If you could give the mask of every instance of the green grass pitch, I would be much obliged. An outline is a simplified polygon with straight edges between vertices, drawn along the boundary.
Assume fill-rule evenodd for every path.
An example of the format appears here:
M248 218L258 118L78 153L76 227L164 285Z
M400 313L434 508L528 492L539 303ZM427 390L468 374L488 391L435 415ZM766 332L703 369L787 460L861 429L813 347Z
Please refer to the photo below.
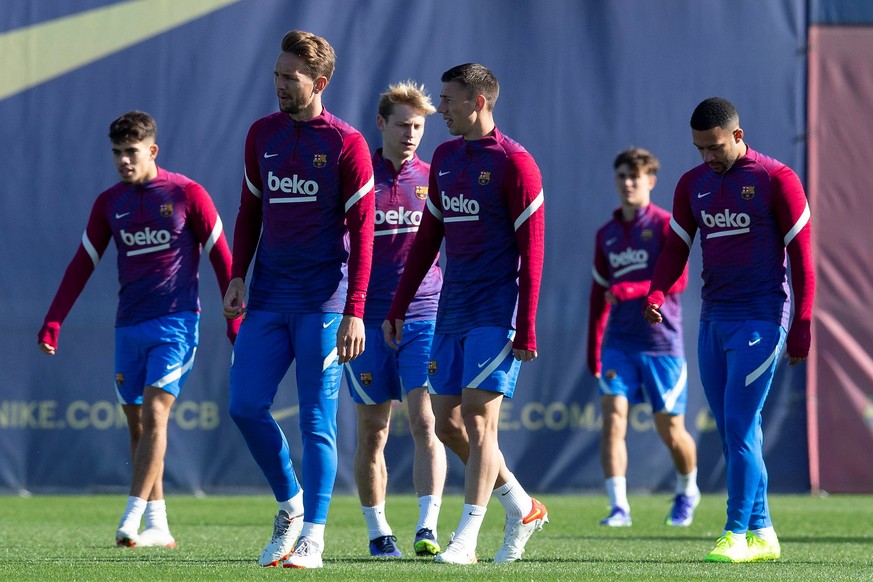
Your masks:
M170 524L179 546L175 549L152 548L132 549L114 547L114 531L126 498L120 495L0 497L0 580L174 580L273 580L295 578L314 580L623 580L814 581L873 580L873 495L804 496L772 495L771 507L784 555L775 563L723 564L702 562L724 524L724 494L705 495L691 527L675 529L662 524L671 502L668 495L630 495L634 524L631 528L609 529L596 524L607 512L605 495L543 495L552 522L530 540L522 563L495 565L490 560L502 542L503 510L492 500L479 540L480 565L472 566L441 565L414 555L410 548L418 509L412 495L388 496L387 513L405 557L392 561L369 558L366 531L357 499L346 494L334 497L326 532L325 568L309 571L257 567L256 560L270 536L275 504L267 494L256 496L168 496ZM453 495L444 498L439 530L440 543L445 544L460 515L461 496Z

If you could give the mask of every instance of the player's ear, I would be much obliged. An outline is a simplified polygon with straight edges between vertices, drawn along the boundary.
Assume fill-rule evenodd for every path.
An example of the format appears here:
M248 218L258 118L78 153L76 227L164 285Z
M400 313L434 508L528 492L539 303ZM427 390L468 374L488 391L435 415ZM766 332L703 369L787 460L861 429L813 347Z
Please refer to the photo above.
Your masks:
M158 153L159 147L157 144L154 143L149 146L150 155L150 159L152 160L156 159Z
M385 130L385 126L386 120L380 115L382 114L377 114L376 122L377 126L377 127L380 131L384 131Z
M743 140L744 132L742 128L738 128L733 132L733 136L734 138L736 143L738 143Z
M328 79L324 76L320 76L315 79L313 89L314 93L320 93L325 89L328 84Z
M648 174L649 184L649 190L654 189L655 186L657 181L657 175L655 174Z
M476 111L481 111L485 109L486 105L486 100L484 96L480 94L476 96L475 101L475 107Z

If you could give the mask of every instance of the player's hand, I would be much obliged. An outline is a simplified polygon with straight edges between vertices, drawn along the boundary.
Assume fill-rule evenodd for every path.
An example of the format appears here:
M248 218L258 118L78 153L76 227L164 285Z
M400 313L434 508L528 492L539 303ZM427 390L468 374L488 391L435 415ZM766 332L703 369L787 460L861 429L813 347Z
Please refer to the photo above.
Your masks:
M650 323L655 324L660 323L664 320L659 310L660 305L651 304L647 306L644 314L646 319Z
M344 315L337 331L337 355L339 364L343 364L355 359L364 351L365 343L365 327L362 319L351 315Z
M40 350L44 353L48 355L56 355L56 347L52 346L45 342L39 342L38 345Z
M398 319L394 320L393 325L391 321L386 319L382 324L383 338L388 347L396 351L398 350L403 338L403 327L406 320Z
M604 294L604 298L606 302L611 305L617 305L620 301L616 296L611 290L607 290Z
M799 364L807 359L806 357L802 357L788 356L788 362L789 366L795 366Z
M223 306L223 315L228 319L234 319L244 315L244 301L246 292L245 283L243 278L238 277L232 279L229 283L224 299Z
M538 357L538 354L536 350L518 349L514 348L513 353L516 360L523 362L528 362L532 361Z

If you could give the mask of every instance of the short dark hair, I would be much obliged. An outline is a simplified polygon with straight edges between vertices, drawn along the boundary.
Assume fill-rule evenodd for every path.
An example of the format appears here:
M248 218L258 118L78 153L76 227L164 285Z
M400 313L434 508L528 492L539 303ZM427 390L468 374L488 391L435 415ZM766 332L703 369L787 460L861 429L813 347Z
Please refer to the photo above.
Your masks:
M697 106L692 114L690 121L691 128L696 131L704 131L719 127L725 129L733 129L732 125L738 125L739 121L739 116L737 110L731 102L723 98L717 97L711 97L703 101Z
M112 143L138 142L150 138L155 139L157 134L157 126L153 117L147 113L140 111L134 110L123 114L117 118L110 124L109 133L109 138Z
M653 175L657 174L660 166L657 158L650 151L637 147L631 147L617 154L612 168L617 169L621 165L625 164L643 174L649 174Z
M499 84L494 74L486 67L477 63L466 63L452 68L443 73L441 79L442 83L456 82L462 85L467 91L468 97L473 97L480 94L486 98L488 110L492 110L499 96Z
M309 32L298 30L293 30L286 33L281 42L281 51L295 55L304 61L307 74L313 79L324 76L329 82L334 71L336 58L335 51L326 39Z

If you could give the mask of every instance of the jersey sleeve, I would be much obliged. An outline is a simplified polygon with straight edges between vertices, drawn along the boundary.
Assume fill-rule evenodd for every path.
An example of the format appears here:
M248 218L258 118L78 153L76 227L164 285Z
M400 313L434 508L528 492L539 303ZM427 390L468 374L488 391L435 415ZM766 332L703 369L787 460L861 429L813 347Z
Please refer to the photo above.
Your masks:
M816 283L812 249L810 211L808 202L799 178L790 168L784 166L773 176L774 184L774 207L790 263L790 273L794 302L794 313L786 342L787 352L790 357L807 357L811 341L811 323Z
M371 270L374 238L375 197L374 188L374 173L369 149L362 135L357 132L346 137L340 161L341 180L345 205L345 217L350 239L350 252L348 262L348 288L344 314L362 318L364 314L367 289Z
M242 187L240 204L234 230L231 278L245 278L248 270L257 248L262 226L262 197L263 185L260 178L260 173L255 145L255 126L251 127L246 139L244 157L244 175Z
M188 223L209 260L215 273L222 299L226 293L231 274L231 255L223 229L223 223L215 207L212 199L203 187L195 182L191 182L185 189L189 210ZM241 322L241 318L227 320L227 334L230 341L234 342Z
M536 337L535 324L544 258L545 226L544 194L541 175L539 169L531 156L527 152L510 155L506 184L510 214L514 219L515 234L520 256L518 308L516 318L516 335L513 344L514 349L536 350Z
M662 306L666 293L675 292L677 283L684 290L687 280L687 264L697 227L692 211L688 195L687 174L682 177L677 185L674 195L672 216L669 224L670 228L652 275L652 283L643 306L655 305ZM684 276L684 283L680 282Z
M80 243L64 274L61 282L38 333L38 342L57 347L60 328L102 257L112 237L111 229L105 217L105 196L100 196L92 208L90 217Z
M428 196L419 229L411 246L396 290L387 317L392 322L398 319L405 319L407 309L425 276L437 258L445 232L438 187L434 173L437 165L434 161L430 169Z
M596 244L594 263L592 271L592 281L589 299L589 314L586 355L588 368L592 375L600 374L601 349L603 337L611 309L611 305L605 301L606 290L610 289L609 282L609 272L607 259L600 245Z

